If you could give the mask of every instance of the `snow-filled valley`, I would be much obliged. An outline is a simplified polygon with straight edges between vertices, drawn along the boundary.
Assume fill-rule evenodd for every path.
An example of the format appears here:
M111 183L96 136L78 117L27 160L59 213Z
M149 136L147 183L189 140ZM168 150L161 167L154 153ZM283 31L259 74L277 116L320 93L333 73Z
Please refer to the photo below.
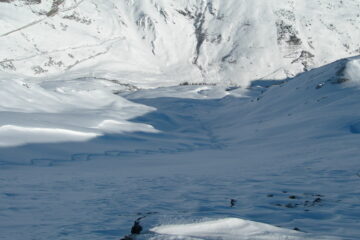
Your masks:
M9 240L27 239L46 240L112 239L191 240L238 239L265 240L356 240L360 238L360 163L358 158L360 151L360 57L351 57L359 54L360 3L356 1L303 0L271 1L170 0L48 1L0 0L0 239ZM138 219L143 229L140 235L129 235L132 226Z
M0 147L1 163L1 205L0 225L1 239L116 239L128 233L133 221L139 217L147 216L141 221L147 231L137 239L331 239L357 239L360 235L357 226L359 222L359 151L360 116L356 111L359 97L357 68L359 60L355 58L350 60L343 60L308 72L283 82L256 82L249 89L208 86L182 86L132 92L122 92L123 96L107 107L99 106L107 111L96 111L95 115L111 117L118 100L122 103L121 113L128 112L132 119L120 120L115 126L116 132L89 127L89 117L85 114L98 106L93 104L91 109L78 107L72 112L54 108L48 111L22 109L19 120L2 105L2 115L18 121L10 123L18 129L2 128L2 142L14 145ZM29 124L36 121L20 122L26 115L28 119L38 119L40 125L54 130L53 125L85 134L99 133L86 141L70 134L67 139L61 139L62 135L54 132L44 133ZM284 228L280 229L251 222L239 222L239 218L266 223ZM50 99L60 94L55 90L49 99L38 106L52 106ZM56 82L57 88L66 89L69 85L64 81L61 86ZM230 199L236 199L235 207L230 207ZM218 227L210 220L221 219ZM99 126L96 118L92 117L93 126ZM307 234L286 230L296 228ZM37 86L39 98L44 88ZM73 82L72 92L80 91ZM49 89L54 85L41 83ZM84 117L76 120L76 113ZM166 224L179 224L172 228ZM65 96L73 96L64 90ZM104 86L102 92L110 91ZM193 226L182 226L193 222ZM211 221L206 229L206 221ZM120 123L126 124L118 129Z

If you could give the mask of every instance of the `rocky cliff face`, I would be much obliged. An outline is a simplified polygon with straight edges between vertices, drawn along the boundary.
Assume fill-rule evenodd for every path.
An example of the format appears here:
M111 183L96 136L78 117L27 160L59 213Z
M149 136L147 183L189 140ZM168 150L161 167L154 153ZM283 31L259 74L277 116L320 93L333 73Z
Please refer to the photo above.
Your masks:
M360 3L356 0L339 1L327 0L250 0L148 0L51 0L1 0L0 5L0 71L34 77L60 76L65 72L73 78L86 77L104 78L141 87L152 87L191 83L225 84L247 86L252 79L278 79L285 78L344 57L360 54Z

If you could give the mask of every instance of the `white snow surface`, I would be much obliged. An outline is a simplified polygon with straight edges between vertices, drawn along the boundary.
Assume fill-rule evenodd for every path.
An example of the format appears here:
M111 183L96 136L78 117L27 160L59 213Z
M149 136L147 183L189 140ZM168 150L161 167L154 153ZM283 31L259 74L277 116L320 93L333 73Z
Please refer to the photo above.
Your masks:
M358 159L359 152L360 114L353 110L359 107L359 89L348 84L343 78L360 59L357 57L336 62L283 81L254 81L249 89L214 86L180 86L130 92L115 82L86 78L91 84L81 87L82 79L47 80L30 79L25 84L21 76L5 76L0 92L3 101L1 115L2 144L0 151L0 238L5 240L30 239L117 239L129 233L133 221L140 217L144 231L137 239L342 239L357 240L360 236L358 225L360 167ZM237 199L236 205L230 208L230 199ZM86 134L100 134L96 138ZM299 228L301 232L293 232L293 228Z
M294 240L307 239L306 235L297 232L279 228L273 226L235 218L227 218L218 220L208 221L197 223L177 225L172 225L156 227L150 230L160 234L167 235L166 238L159 237L151 238L154 239L202 239L206 238L230 240L236 239L249 240L270 240L277 239L275 240L283 239Z
M79 77L95 77L104 78L144 88L164 87L184 83L211 83L247 86L253 79L283 79L342 58L360 54L360 19L359 15L360 7L358 0L337 1L329 0L226 0L150 0L96 0L32 1L14 0L0 3L0 46L7 46L0 48L0 70L11 73L19 73L40 78L54 76L61 78L63 73L67 73L75 79Z
M140 217L144 231L135 239L180 239L184 240L245 239L332 239L360 240L359 218L360 214L360 168L359 157L360 115L359 110L360 57L351 57L360 53L360 5L358 1L302 0L165 0L55 0L7 0L0 3L0 240L32 239L41 240L118 239L128 234L134 221ZM236 199L235 205L230 207L230 199Z
M351 85L355 85L360 86L360 60L352 60L351 62L350 60L346 67L344 74L345 79L346 79L350 80L349 84Z
M138 131L157 132L149 125L129 122L127 120L144 114L153 110L152 108L130 102L112 93L119 87L115 86L109 90L109 85L117 85L107 82L103 83L99 80L93 81L89 80L67 81L52 81L39 83L27 81L18 76L6 75L0 77L0 97L1 101L0 106L1 117L0 122L0 147L21 145L29 143L43 143L73 141L85 141L102 135L105 133L120 133L124 131Z

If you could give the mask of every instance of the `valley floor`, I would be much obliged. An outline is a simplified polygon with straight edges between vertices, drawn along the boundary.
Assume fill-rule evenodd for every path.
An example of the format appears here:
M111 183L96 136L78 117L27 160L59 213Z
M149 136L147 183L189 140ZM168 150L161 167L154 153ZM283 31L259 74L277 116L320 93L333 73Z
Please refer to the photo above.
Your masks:
M43 104L24 106L13 100L14 106L2 105L2 121L11 123L12 128L0 127L4 134L15 129L15 135L0 135L0 239L9 240L32 239L40 240L117 239L128 234L134 221L141 216L144 231L137 239L346 239L360 239L360 187L359 139L360 121L358 87L334 83L334 74L345 67L346 61L338 62L309 72L283 82L271 82L273 86L265 86L261 80L248 89L207 86L182 86L132 92L122 92L121 96L97 94L110 102L100 103L92 99L92 93L76 92L76 84L58 86L57 81L41 85L46 91L37 87L38 96L51 96L51 102L40 100ZM58 139L57 132L47 130L58 130L62 128L81 133L91 133L97 136L89 139L74 139L70 142L73 132L64 131L64 138ZM58 99L76 103L76 108L56 108ZM3 97L12 96L4 88L0 93ZM39 132L40 124L48 127ZM73 95L80 97L75 101L71 100ZM131 119L124 117L128 112ZM102 124L93 125L96 120Z
M358 226L360 219L359 163L356 158L360 150L354 142L354 134L339 136L324 135L309 139L302 139L301 130L291 138L287 135L257 134L258 138L249 139L249 126L244 128L244 137L240 130L231 128L239 109L256 98L257 90L244 97L226 97L222 99L186 99L165 97L153 98L137 98L131 95L127 97L139 103L154 107L158 110L132 120L153 125L161 133L126 133L119 135L108 135L83 143L36 144L31 147L35 151L56 149L55 152L71 148L75 153L68 159L31 159L27 162L2 162L0 172L0 239L117 239L127 234L134 220L142 216L146 216L142 221L146 233L137 239L171 239L166 236L149 231L155 226L163 225L200 222L215 219L241 218L291 229L297 228L307 233L303 235L293 232L268 233L266 228L253 235L249 232L243 239L286 239L326 239L330 236L342 239L356 239L360 237ZM173 239L217 239L218 233L201 233L197 230L187 234L195 238L178 237ZM11 153L28 152L28 146L1 149L2 154L11 157ZM231 109L235 112L227 116L223 109ZM235 207L230 207L230 199L236 199ZM186 235L186 227L177 231ZM234 235L222 236L226 239L234 239ZM92 146L105 149L102 153ZM236 137L229 132L236 131ZM156 231L167 231L161 228Z

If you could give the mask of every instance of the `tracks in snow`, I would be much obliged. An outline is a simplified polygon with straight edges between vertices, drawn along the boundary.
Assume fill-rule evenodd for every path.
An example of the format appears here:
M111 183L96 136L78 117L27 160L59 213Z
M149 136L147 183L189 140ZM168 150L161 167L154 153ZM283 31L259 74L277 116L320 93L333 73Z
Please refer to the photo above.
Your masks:
M114 158L125 159L145 155L170 154L177 154L187 152L210 150L217 150L226 148L226 142L224 142L218 137L211 124L212 114L221 104L219 100L203 100L168 98L157 98L155 99L138 99L133 101L138 103L155 107L157 110L146 115L133 119L133 121L152 125L162 132L158 134L135 132L113 135L107 135L96 138L88 142L47 144L35 144L37 148L62 148L63 146L70 147L70 151L79 151L72 153L66 160L62 157L55 159L51 157L32 158L30 161L26 161L22 163L17 162L0 161L0 165L47 166L55 166L61 164L82 161L87 161L108 158ZM21 151L28 146L16 147L12 151Z

